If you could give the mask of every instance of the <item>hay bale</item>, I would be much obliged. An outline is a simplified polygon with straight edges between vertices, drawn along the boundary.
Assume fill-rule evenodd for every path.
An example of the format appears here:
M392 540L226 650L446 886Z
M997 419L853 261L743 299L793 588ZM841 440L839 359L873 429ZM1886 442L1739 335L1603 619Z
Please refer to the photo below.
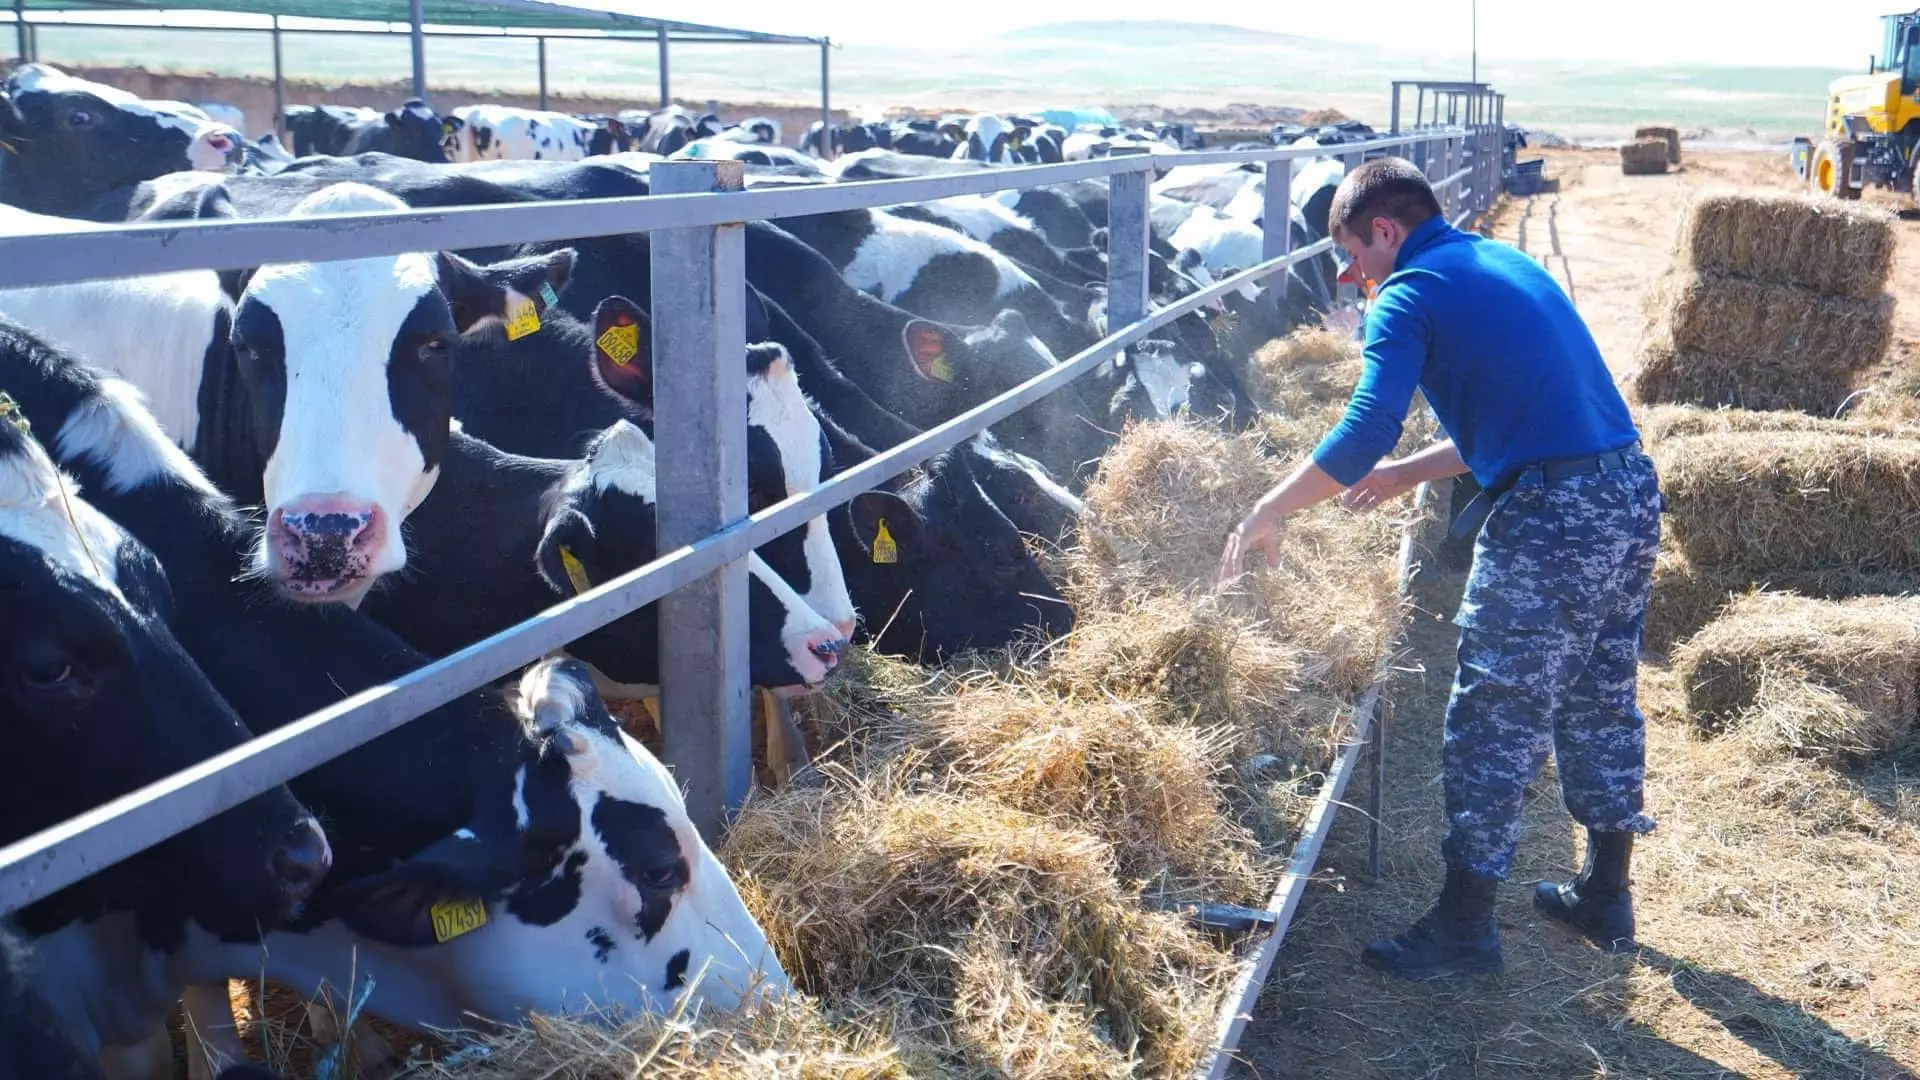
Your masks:
M1642 653L1652 657L1663 657L1717 617L1737 593L1747 591L1747 583L1737 574L1718 573L1699 568L1679 552L1664 546L1656 562L1643 632Z
M1920 573L1920 440L1794 432L1769 432L1673 438L1652 446L1669 509L1667 523L1677 547L1696 565L1762 578L1781 575Z
M1799 411L1814 415L1830 415L1848 399L1854 376L1847 370L1812 368L1800 363L1798 357L1784 356L1745 360L1691 350L1676 350L1671 344L1655 339L1642 345L1639 369L1627 380L1636 401L1644 405L1678 403L1717 408L1739 408L1758 411Z
M1681 146L1680 133L1676 128L1668 126L1647 126L1637 128L1634 133L1634 140L1656 140L1664 144L1668 163L1674 165L1681 164Z
M1076 1031L1070 1043L1084 1048L1104 1044L1097 1060L1064 1067L1067 1075L1101 1075L1113 1050L1157 1076L1189 1073L1208 1049L1213 1011L1234 970L1233 959L1189 928L1177 913L1146 911L1114 878L1112 850L1097 838L986 799L909 789L919 766L909 763L863 778L839 777L825 790L791 789L744 810L719 853L727 866L755 882L753 902L788 970L810 992L834 1001L885 998L917 1016L922 1038L954 1046L956 1002L967 985L962 965L969 947L1005 945L1022 975L1024 1000L1044 1002L1060 1027L1097 1016L1100 1027L1090 1036ZM1057 1006L1078 1003L1088 1009L1077 1017Z
M1778 360L1786 367L1814 372L1857 372L1885 360L1892 341L1894 299L1889 293L1865 301L1824 294L1801 286L1773 284L1721 274L1682 271L1671 271L1658 280L1646 299L1654 317L1648 335L1678 350L1695 352L1730 361Z
M1821 752L1852 754L1881 752L1898 744L1911 729L1916 706L1920 706L1920 598L1865 597L1841 601L1818 600L1789 594L1762 592L1739 598L1717 619L1675 651L1674 661L1693 723L1709 730L1726 731L1748 722L1767 724L1762 741L1817 746ZM1822 688L1811 692L1797 688L1805 683Z
M1728 275L1779 285L1798 286L1821 293L1863 301L1875 300L1884 292L1892 272L1896 238L1894 214L1877 207L1802 194L1727 194L1702 197L1691 203L1681 217L1676 263L1703 273Z
M1669 165L1669 147L1665 140L1655 139L1640 139L1621 145L1620 152L1622 173L1628 175L1654 175L1666 173Z
M1799 671L1771 669L1762 672L1753 704L1735 720L1734 735L1760 757L1799 757L1843 765L1875 756L1905 741L1910 731L1910 718L1890 717L1863 709L1842 692Z
M1644 441L1650 445L1666 439L1699 435L1768 432L1812 432L1898 438L1920 438L1920 423L1854 413L1839 419L1831 419L1799 412L1734 408L1704 408L1687 405L1658 405L1638 411L1635 423Z

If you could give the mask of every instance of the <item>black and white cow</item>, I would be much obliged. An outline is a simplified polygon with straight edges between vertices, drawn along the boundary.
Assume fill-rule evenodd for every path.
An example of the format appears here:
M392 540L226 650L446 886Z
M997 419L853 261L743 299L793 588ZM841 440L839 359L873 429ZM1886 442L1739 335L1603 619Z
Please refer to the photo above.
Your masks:
M201 432L195 451L224 490L267 511L256 568L291 598L311 602L355 602L379 576L399 570L407 562L400 526L431 490L449 431L453 353L460 337L486 325L524 317L537 320L543 293L564 285L573 255L565 249L543 259L481 267L448 253L261 266L251 274L234 310L230 367L203 374ZM292 206L292 217L405 208L399 199L363 185L343 184L324 189Z
M591 441L580 461L537 458L505 453L463 432L454 433L435 492L409 519L411 569L370 594L362 610L429 654L447 655L552 607L566 598L651 562L656 552L654 443L637 427L622 419ZM817 613L757 555L749 555L749 655L753 685L784 690L817 687L834 670L851 631L851 600L845 631ZM658 609L650 605L572 642L566 652L590 664L603 693L619 697L646 696L659 682Z
M328 105L287 107L285 121L294 141L294 156L325 155L349 156L366 152L383 152L426 162L443 162L449 160L441 144L446 130L442 120L423 100L415 98L384 114L365 107L348 108Z
M796 322L872 398L910 424L928 429L1052 367L1056 359L1017 312L1002 312L982 324L958 326L920 318L854 287L827 257L793 235L771 224L751 223L746 227L748 281ZM1066 387L999 423L994 429L1008 445L1036 458L1071 485L1078 482L1081 467L1098 458L1112 441L1075 389Z
M213 121L198 110L172 103L149 102L106 85L72 77L44 63L17 67L0 86L0 202L50 214L74 214L108 191L173 172L193 170L227 172L239 167L245 142L238 131Z
M427 659L356 611L263 602L258 585L234 578L249 545L249 527L143 411L136 392L21 333L0 326L0 378L38 430L58 432L63 465L91 485L118 522L157 551L180 597L174 627L189 650L255 731L268 731L419 666ZM337 862L300 926L352 918L363 936L403 949L417 947L420 930L402 927L406 895L365 894L351 905L329 891L374 875L443 874L442 854L483 855L501 889L539 892L552 873L544 859L552 831L522 831L514 824L534 798L525 776L542 768L549 743L528 739L491 693L475 691L297 778L292 788L327 820ZM567 971L544 966L578 935L570 928L547 939L544 950L497 964L485 991L548 1000L580 988ZM540 893L550 903L566 900L568 912L638 903L622 875L596 875L556 862L570 887ZM157 1025L179 992L142 960L120 988ZM99 955L103 928L70 945L72 964ZM259 970L258 951L246 948L241 969L203 978L239 977ZM531 917L510 935L533 934L555 924ZM521 919L510 903L490 915L495 924ZM489 838L481 851L461 847L463 833ZM99 1006L112 1010L131 1000L123 995ZM176 971L170 978L199 981L194 971ZM122 1042L138 1042L147 1032L131 1030Z
M443 146L447 161L520 160L575 161L591 156L632 149L635 141L619 118L589 119L552 111L488 104L474 104L453 109L444 122Z

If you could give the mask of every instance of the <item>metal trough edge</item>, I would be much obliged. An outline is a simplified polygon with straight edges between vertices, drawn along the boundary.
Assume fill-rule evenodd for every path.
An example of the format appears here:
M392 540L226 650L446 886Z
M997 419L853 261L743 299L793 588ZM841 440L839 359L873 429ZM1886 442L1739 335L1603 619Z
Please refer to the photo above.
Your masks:
M1336 809L1370 739L1393 651L1402 634L1396 631L1376 671L1375 678L1353 710L1352 740L1343 746L1315 799L1284 871L1266 908L1274 918L1273 927L1261 941L1252 963L1241 972L1216 1019L1216 1038L1213 1048L1193 1075L1198 1079L1221 1080L1230 1065L1317 862L1317 858L1333 822ZM1413 494L1413 516L1404 530L1395 566L1399 599L1404 603L1410 591L1415 536L1425 519L1432 486L1423 482Z

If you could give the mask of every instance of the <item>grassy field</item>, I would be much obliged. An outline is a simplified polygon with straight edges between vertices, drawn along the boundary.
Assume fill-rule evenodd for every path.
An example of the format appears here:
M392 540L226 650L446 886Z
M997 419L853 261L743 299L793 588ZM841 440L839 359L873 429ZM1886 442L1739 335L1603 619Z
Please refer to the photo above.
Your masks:
M1465 58L1411 56L1363 46L1191 22L1064 23L1011 33L980 43L913 48L851 45L837 50L832 58L835 103L859 110L895 106L1012 109L1090 105L1220 109L1236 103L1332 107L1377 123L1387 119L1386 85L1394 78L1464 79L1468 74ZM1670 122L1732 142L1777 143L1817 125L1826 84L1838 72L1807 68L1661 66L1482 59L1481 77L1509 94L1509 120L1572 137L1601 140L1623 137L1637 123ZM62 27L41 31L41 55L52 62L140 65L155 70L270 75L272 54L265 35L212 32L164 32ZM680 46L672 60L676 92L694 99L803 103L817 100L818 59L800 46ZM657 94L657 65L652 44L553 43L549 52L552 90L563 93L626 94L645 102ZM409 71L407 41L290 34L284 49L288 75L345 82L401 78ZM428 46L429 73L437 85L524 90L536 85L532 42L432 39Z

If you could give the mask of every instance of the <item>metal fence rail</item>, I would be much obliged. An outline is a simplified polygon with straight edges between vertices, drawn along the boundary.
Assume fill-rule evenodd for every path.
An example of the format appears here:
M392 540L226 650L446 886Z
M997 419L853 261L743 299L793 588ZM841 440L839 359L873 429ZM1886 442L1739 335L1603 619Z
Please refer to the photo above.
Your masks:
M729 616L748 552L961 442L1090 371L1113 354L1202 305L1328 250L1329 240L1293 251L1288 190L1292 160L1334 153L1354 161L1369 153L1405 152L1433 178L1450 221L1491 209L1490 186L1465 183L1499 147L1491 127L1450 127L1328 148L1309 147L1209 153L1125 154L1088 162L992 169L963 175L743 191L737 162L655 162L650 196L426 211L379 212L312 218L146 225L0 239L0 288L192 269L235 269L275 262L331 260L653 231L651 308L660 373L679 372L657 388L661 465L657 558L479 642L0 850L0 915L12 912L320 765L658 599L674 628L661 638L696 644L675 666L662 662L661 707L663 755L685 789L692 821L711 839L747 794L749 718L743 620ZM719 477L712 464L745 443L745 418L728 386L744 342L742 225L746 222L1007 190L1099 177L1110 180L1108 336L1053 368L803 493L748 516L739 477ZM1166 307L1149 310L1147 283L1151 169L1208 162L1266 165L1265 261Z

